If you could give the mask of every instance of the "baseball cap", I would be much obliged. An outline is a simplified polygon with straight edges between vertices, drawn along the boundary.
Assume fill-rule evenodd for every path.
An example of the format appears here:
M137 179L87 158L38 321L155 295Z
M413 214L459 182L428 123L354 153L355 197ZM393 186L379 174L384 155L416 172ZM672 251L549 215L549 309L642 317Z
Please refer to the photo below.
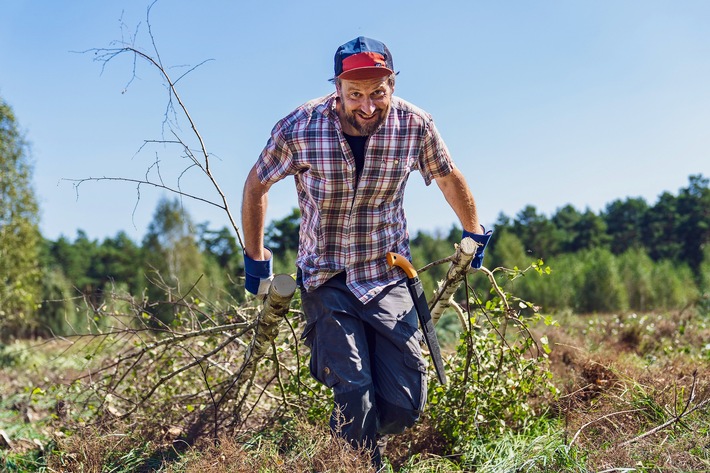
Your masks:
M336 51L334 63L335 77L347 80L360 80L369 79L391 75L394 71L392 57L388 49L384 43L376 40L360 36L340 46Z

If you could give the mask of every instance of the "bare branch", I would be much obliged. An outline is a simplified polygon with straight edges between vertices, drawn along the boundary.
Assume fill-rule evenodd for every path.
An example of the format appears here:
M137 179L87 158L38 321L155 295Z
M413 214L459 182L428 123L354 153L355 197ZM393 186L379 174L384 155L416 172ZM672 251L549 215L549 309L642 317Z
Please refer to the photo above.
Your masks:
M192 133L199 143L201 158L197 160L192 151L171 127L171 132L176 138L175 143L179 143L193 162L205 174L220 197L221 205L216 204L206 199L197 197L192 194L180 191L179 178L177 189L165 185L162 180L160 184L153 183L148 179L143 180L114 178L91 178L71 181L79 183L94 180L120 180L159 187L182 196L195 199L215 206L224 210L242 248L244 246L239 229L231 213L227 199L210 168L210 157L206 145L198 128L176 88L176 84L191 72L211 60L206 60L191 68L179 76L177 80L173 80L163 62L153 34L150 19L151 11L156 2L155 1L148 7L146 18L149 35L153 51L152 55L142 51L135 46L137 32L131 36L129 42L123 41L112 43L117 47L107 48L95 48L84 51L94 53L94 60L102 63L102 74L108 62L123 54L130 54L133 58L133 72L130 80L126 86L126 90L135 78L138 59L145 61L159 72L168 91L168 100L165 117L164 124L169 124L168 114L172 111L177 113L174 106L173 99L177 102L178 108L190 125ZM138 187L138 196L140 199L140 187ZM187 172L188 168L180 176Z
M77 179L62 179L71 182L72 182L75 188L77 199L79 195L79 186L85 182L92 181L117 181L133 183L137 184L138 191L142 185L146 185L166 190L181 196L202 202L224 210L224 207L216 203L204 198L191 194L182 191L178 188L172 188L168 186L145 180L119 177L92 177Z
M641 409L630 409L632 410L627 410L615 412L610 413L598 418L588 422L578 429L578 430L573 437L568 446L568 448L572 447L583 430L587 427L593 424L608 418L618 415L632 413L641 411Z
M693 374L693 380L691 388L691 392L686 401L683 408L680 412L664 423L653 428L646 432L631 439L625 441L619 444L620 447L629 445L654 434L668 427L680 422L687 416L696 411L704 408L710 404L710 397L705 398L700 402L694 405L691 405L695 399L696 388L697 384L697 369Z

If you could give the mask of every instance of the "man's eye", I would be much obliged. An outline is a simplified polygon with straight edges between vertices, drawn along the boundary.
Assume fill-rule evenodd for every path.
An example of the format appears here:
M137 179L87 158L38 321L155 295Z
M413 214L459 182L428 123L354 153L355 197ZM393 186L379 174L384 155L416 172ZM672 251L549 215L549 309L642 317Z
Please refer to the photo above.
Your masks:
M362 95L362 94L358 92L355 92L350 94L351 98L352 98L356 99L361 97Z

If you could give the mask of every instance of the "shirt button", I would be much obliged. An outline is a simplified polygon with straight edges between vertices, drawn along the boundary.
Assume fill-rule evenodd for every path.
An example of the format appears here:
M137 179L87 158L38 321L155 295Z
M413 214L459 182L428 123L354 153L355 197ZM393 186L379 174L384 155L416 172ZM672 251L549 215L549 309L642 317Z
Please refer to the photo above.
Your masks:
M330 372L330 368L326 367L325 367L323 371L324 371L324 374L328 375Z
M399 163L399 160L397 159L395 159L394 162L395 165Z

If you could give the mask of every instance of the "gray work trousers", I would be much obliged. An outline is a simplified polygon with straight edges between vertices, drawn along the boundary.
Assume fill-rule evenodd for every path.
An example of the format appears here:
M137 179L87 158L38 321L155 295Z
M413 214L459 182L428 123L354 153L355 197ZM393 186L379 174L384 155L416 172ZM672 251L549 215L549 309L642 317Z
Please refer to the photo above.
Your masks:
M344 273L340 273L311 292L301 291L303 308L307 321L302 337L311 350L310 370L313 377L333 390L335 404L330 422L334 433L343 437L356 446L364 446L373 450L373 462L379 465L379 453L375 446L377 439L383 435L400 433L417 422L427 398L426 364L421 351L422 334L418 329L418 318L405 280L388 287L374 299L366 304L361 303L347 288Z

